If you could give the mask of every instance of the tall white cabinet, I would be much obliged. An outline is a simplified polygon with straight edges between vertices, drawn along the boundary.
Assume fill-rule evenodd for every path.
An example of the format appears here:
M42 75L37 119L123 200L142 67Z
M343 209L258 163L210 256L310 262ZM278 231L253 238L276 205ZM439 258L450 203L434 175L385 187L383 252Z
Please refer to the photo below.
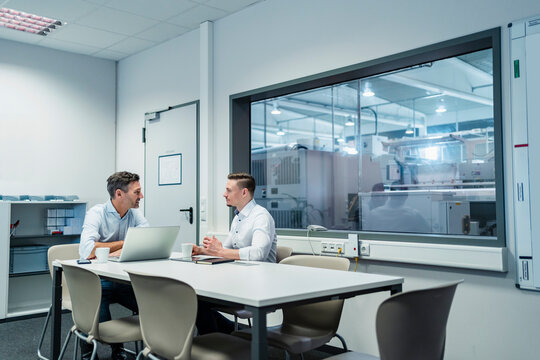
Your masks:
M0 201L0 319L27 315L47 311L51 301L51 279L46 260L46 254L48 247L59 244L79 242L81 229L86 211L86 203L78 201ZM12 226L18 222L18 225L13 232Z
M540 190L538 186L540 182L540 162L537 157L540 152L540 140L538 136L540 132L540 16L510 23L511 70L512 124L513 166L514 180L513 186L514 192L514 213L516 248L517 286L524 289L535 290L540 290Z

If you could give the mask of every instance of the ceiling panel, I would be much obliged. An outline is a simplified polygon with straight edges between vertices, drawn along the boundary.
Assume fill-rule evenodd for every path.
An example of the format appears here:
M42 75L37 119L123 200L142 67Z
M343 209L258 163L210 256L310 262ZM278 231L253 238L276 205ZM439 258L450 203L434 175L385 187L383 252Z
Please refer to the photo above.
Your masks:
M119 60L127 56L127 54L125 53L115 51L106 49L93 54L93 56L113 60Z
M183 26L187 26L191 28L195 28L199 26L202 22L209 21L213 21L226 15L227 14L225 11L214 8L208 7L203 5L199 5L179 15L172 17L166 21L171 23Z
M106 48L126 38L126 36L84 26L75 24L68 24L65 29L61 29L61 31L53 33L49 36L58 40L64 40L80 44L84 44L96 47Z
M145 0L116 0L107 4L107 7L112 8L145 17L160 20L164 20L198 6L198 4L194 2L186 0L151 0L153 1Z
M102 7L97 10L81 18L76 22L79 24L98 29L126 35L131 35L147 29L157 24L159 21L124 12L113 9Z
M108 50L111 50L124 53L135 53L140 51L143 49L151 47L156 45L158 43L145 40L135 38L127 38L109 47Z
M118 60L146 49L195 29L204 21L214 21L263 0L0 0L0 4L4 7L61 20L66 23L46 37L3 28L0 28L0 39L10 40L100 57Z
M183 27L167 23L159 23L153 27L136 34L136 37L147 40L157 42L163 42L183 34L191 30L187 27Z
M71 52L75 52L80 54L89 55L93 54L100 50L100 48L87 45L83 45L76 43L59 40L52 38L44 38L38 45L54 49Z
M225 1L221 0L210 0L207 2L205 2L205 5L210 6L230 12L234 12L246 7L252 4L257 2L257 0L229 0Z

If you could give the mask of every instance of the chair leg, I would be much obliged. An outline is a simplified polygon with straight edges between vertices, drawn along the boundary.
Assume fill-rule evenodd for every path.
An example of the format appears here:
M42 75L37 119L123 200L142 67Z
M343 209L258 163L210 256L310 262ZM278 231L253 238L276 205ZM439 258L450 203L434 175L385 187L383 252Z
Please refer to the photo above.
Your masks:
M285 350L285 360L290 360L290 356L289 352Z
M77 360L77 357L79 345L79 341L75 340L77 341L74 341L74 347L73 356L73 360Z
M52 306L52 304L47 314L45 322L40 338L38 345L37 354L39 359L44 360L48 360L48 358L47 358L42 355L40 350L44 339L48 324L51 314Z
M62 347L60 354L58 358L58 360L60 360L62 359L72 334L71 329L68 333L68 334L63 346Z
M336 337L341 341L343 348L346 351L348 351L348 349L344 338L338 334L336 332L335 337Z
M143 358L143 351L141 350L138 354L136 358L136 360L142 360Z
M94 338L92 341L93 345L93 349L90 360L95 360L97 353L97 347L98 345L96 340Z
M235 314L234 317L234 331L238 331L239 330L238 325L238 318Z
M251 319L251 318L246 319L248 320L248 324L250 328L252 328Z

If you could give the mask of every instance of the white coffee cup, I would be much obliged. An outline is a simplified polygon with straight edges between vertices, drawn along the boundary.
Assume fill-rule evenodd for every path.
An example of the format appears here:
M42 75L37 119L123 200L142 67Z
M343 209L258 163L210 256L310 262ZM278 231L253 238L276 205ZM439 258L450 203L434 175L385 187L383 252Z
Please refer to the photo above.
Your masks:
M191 258L193 246L193 244L189 243L183 243L181 246L182 253L182 257L185 259Z
M107 263L110 249L107 247L100 247L95 250L95 254L97 259L97 263Z

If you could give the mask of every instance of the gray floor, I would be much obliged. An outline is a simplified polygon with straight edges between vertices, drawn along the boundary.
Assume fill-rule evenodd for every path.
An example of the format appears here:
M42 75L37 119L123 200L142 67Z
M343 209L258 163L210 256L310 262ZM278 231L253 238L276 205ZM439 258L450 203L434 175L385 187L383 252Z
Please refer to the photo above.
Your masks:
M34 318L0 323L0 360L38 359L36 351L39 339L44 323L45 317ZM64 341L67 332L73 325L70 312L62 315L62 341ZM331 355L318 351L312 351L304 354L304 360L310 360L323 359ZM129 311L117 305L114 305L110 307L114 318L122 316L129 315ZM100 360L106 360L110 358L110 347L102 345L98 349L98 353ZM284 353L281 350L271 348L269 351L269 360L285 359ZM47 357L49 353L50 336L48 331L42 349L42 353ZM73 349L73 336L64 359L72 359ZM134 349L133 344L126 344L128 348Z

